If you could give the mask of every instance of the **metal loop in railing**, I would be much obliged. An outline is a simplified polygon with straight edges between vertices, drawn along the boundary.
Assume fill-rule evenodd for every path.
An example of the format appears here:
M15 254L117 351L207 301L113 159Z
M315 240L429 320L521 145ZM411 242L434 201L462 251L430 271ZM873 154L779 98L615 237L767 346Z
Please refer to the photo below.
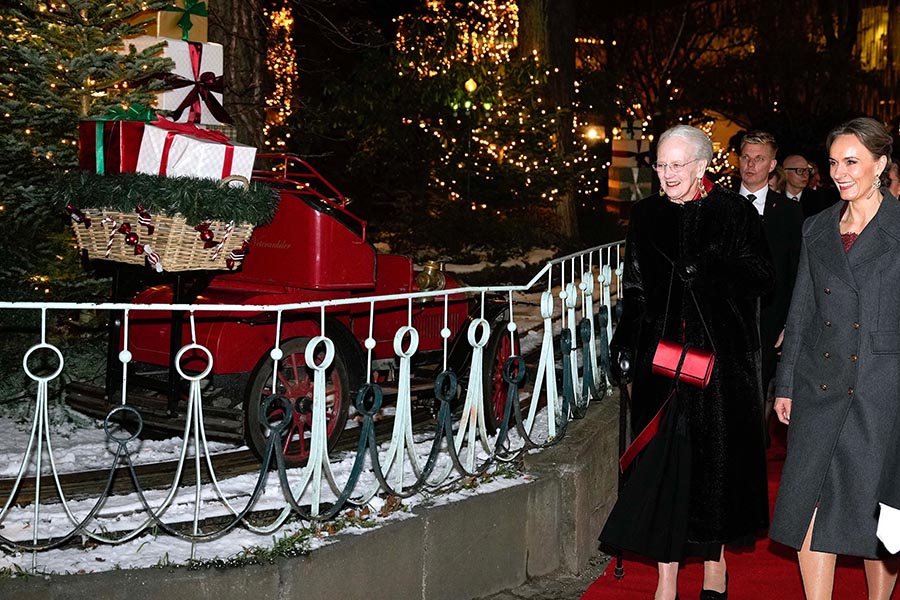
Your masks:
M143 426L143 419L139 412L133 407L126 405L120 405L110 410L103 422L103 429L108 439L115 442L121 446L138 438L142 432ZM126 430L127 436L120 437L116 436L117 430L112 428L113 416L126 411L133 420L133 425L131 431Z
M305 348L304 356L307 366L317 371L323 371L330 367L333 361L335 353L335 348L332 340L322 335L311 338ZM324 348L325 354L319 362L316 361L317 348L320 343Z
M174 363L176 370L180 376L189 381L199 381L205 378L212 371L213 365L213 356L209 349L197 343L193 343L183 346L176 355ZM181 364L181 360L185 354L192 350L196 350L206 355L206 366L202 371L194 375L190 375L184 371Z
M22 362L24 371L28 377L37 382L41 382L46 383L56 378L62 371L64 367L64 359L60 350L55 346L46 342L42 342L31 347L25 354ZM51 374L42 376L32 372L28 365L28 360L33 354L40 350L49 350L55 354L58 360L58 364L56 368Z
M380 411L383 401L383 391L380 385L369 383L364 383L357 392L355 399L355 406L358 412L365 416L372 417Z
M265 397L260 404L258 410L258 417L259 423L263 424L267 430L266 436L276 432L280 437L287 431L293 419L293 407L291 402L286 398L277 394L273 394ZM278 414L280 411L280 418L275 421L271 420L272 415Z

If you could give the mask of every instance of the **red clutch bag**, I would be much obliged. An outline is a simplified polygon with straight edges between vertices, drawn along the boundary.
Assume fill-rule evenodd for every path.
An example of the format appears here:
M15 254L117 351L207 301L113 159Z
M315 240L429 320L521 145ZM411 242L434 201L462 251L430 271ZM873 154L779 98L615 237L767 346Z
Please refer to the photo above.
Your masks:
M652 372L673 379L677 376L679 381L702 389L708 385L715 361L715 356L711 351L687 346L661 338L654 355L652 365Z

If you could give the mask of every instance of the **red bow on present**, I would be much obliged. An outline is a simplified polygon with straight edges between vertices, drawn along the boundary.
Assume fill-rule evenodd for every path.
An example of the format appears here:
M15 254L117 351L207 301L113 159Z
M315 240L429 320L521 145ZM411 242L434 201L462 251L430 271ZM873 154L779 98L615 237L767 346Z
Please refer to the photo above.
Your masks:
M176 134L185 134L223 144L228 144L230 141L228 137L220 131L203 129L192 123L178 123L160 116L156 121L149 123L156 127L170 131Z
M173 119L177 121L181 116L185 109L189 108L188 123L199 123L201 116L201 101L205 104L211 115L219 122L232 124L233 121L213 93L223 93L224 87L222 76L209 71L201 72L200 69L202 60L203 44L198 42L188 42L193 80L176 75L171 77L171 89L176 89L193 86L177 108L172 113Z

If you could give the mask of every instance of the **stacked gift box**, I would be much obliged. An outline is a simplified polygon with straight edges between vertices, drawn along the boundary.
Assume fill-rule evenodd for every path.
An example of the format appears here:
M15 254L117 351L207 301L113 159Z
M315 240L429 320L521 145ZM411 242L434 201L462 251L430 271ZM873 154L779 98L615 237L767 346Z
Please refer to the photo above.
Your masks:
M146 30L156 35L141 35L124 41L138 50L166 41L161 55L172 59L175 65L169 77L168 90L158 93L155 108L170 118L157 117L154 111L135 106L110 111L107 115L84 120L79 125L79 156L81 169L104 175L139 173L158 176L249 182L257 149L231 141L219 130L232 123L222 104L223 47L206 41L206 4L195 0L178 0L170 9L138 17L138 21L149 21ZM209 224L201 231L193 224L178 223L178 214L158 226L138 229L137 216L148 222L155 218L136 206L134 213L111 216L104 211L84 212L96 231L90 232L77 228L86 221L73 218L79 238L101 236L105 241L105 256L97 256L96 243L91 257L134 263L142 262L144 253L155 270L173 270L224 268L224 242L213 248ZM188 245L201 240L200 250L189 260L167 259L161 239L172 241L176 227L190 237ZM246 242L252 230L247 223L215 223L229 244Z
M612 143L612 159L608 174L609 182L609 195L614 198L628 201L637 200L650 195L653 179L653 173L650 163L649 141L642 139L615 139Z

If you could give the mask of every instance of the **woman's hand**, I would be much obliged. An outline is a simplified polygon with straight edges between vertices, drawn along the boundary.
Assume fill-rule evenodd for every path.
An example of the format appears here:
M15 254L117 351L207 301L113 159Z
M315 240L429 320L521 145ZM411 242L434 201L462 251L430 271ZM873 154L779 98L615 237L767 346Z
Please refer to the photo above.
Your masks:
M774 410L777 417L780 422L786 425L790 425L790 418L792 402L792 399L783 397L779 397L775 399Z

